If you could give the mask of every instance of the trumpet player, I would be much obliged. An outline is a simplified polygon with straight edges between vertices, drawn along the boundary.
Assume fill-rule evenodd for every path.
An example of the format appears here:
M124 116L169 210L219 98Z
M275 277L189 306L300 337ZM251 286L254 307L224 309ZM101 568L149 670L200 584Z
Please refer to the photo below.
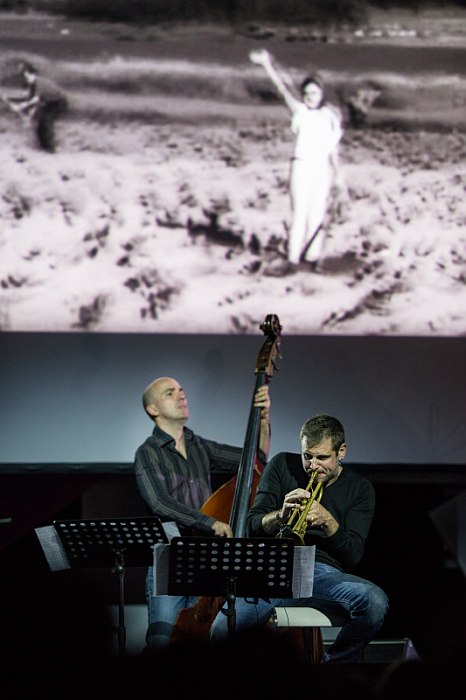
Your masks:
M346 620L335 640L322 656L322 663L353 663L361 661L364 649L380 630L388 609L388 596L379 586L353 573L363 556L375 509L375 492L372 484L367 478L342 465L347 451L344 427L336 417L321 413L306 420L300 431L300 454L284 452L278 453L269 461L262 474L254 500L247 517L247 532L250 537L293 537L298 544L315 545L315 564L312 597L289 599L258 599L238 598L236 602L236 631L241 631L256 625L267 625L275 607L307 606L318 609L330 616L335 615ZM211 640L227 637L227 616L220 610L211 627Z

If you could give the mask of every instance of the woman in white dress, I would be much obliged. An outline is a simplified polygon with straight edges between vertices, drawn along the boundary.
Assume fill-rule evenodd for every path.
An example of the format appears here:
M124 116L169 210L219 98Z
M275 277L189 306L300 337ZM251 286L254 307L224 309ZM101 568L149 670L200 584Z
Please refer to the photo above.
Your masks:
M321 227L326 211L332 185L338 180L338 145L342 136L341 118L336 108L326 104L324 94L324 85L321 77L317 74L307 76L301 84L301 100L296 97L282 75L273 64L272 57L268 51L262 49L250 53L250 60L254 63L262 66L283 98L292 115L291 128L295 138L294 152L291 165L290 188L292 219L289 235L287 255L289 266L293 267L304 261L311 262L316 266L321 257L324 236Z

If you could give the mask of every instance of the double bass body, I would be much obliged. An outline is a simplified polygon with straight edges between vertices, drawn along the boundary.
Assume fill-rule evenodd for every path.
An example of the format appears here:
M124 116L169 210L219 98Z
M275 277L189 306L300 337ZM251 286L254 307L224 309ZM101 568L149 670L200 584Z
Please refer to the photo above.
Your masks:
M214 492L201 508L201 512L223 522L229 522L235 537L246 537L246 516L255 495L261 472L260 464L257 458L260 428L260 409L251 404L245 439L237 474ZM171 641L178 641L188 637L208 637L210 627L223 602L222 598L211 596L201 596L198 602L191 608L183 609L179 614ZM280 354L280 339L281 327L277 315L267 315L260 327L266 337L257 359L255 371L256 379L253 396L259 387L270 381L276 368L275 360Z

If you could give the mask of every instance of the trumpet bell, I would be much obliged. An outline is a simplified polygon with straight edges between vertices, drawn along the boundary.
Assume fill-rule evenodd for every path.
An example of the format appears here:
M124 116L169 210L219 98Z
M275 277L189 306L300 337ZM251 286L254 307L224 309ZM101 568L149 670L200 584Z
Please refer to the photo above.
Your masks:
M287 524L281 527L275 538L282 539L290 539L294 541L295 545L299 545L304 546L304 538L289 525Z

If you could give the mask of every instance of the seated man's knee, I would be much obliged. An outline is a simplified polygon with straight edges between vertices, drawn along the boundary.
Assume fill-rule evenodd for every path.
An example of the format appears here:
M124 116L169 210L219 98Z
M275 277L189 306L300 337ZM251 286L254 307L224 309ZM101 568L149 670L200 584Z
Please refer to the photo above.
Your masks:
M379 587L373 584L369 590L369 602L372 613L375 618L383 618L386 614L388 610L389 604L389 600L387 594Z

